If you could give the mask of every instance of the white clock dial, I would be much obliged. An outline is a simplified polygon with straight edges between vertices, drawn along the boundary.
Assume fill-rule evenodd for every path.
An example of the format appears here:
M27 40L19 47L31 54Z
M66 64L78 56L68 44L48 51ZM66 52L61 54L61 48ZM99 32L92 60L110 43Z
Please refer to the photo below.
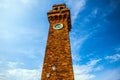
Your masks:
M55 29L59 29L63 28L63 24L56 24L56 26L55 24L53 28Z

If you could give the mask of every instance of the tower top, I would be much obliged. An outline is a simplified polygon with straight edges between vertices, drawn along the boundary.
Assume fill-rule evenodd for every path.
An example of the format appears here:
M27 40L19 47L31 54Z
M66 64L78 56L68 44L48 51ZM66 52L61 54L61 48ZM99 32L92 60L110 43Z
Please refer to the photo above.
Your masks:
M59 22L63 23L65 22L67 23L64 23L68 25L68 29L70 32L71 26L71 20L70 15L70 11L66 6L66 4L56 4L52 6L52 10L51 10L47 13L49 22L52 23L59 23L57 22L61 23Z
M59 13L63 13L68 11L69 13L69 10L66 6L66 4L54 4L52 7L52 11L51 9L48 13L48 15L51 14Z
M53 7L58 6L66 6L66 4L54 4Z

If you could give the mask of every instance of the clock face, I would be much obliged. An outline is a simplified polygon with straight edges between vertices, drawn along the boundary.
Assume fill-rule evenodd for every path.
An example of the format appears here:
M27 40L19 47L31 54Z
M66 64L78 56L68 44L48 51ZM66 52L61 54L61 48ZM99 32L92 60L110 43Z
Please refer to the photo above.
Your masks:
M56 29L60 29L63 28L63 24L57 24L52 28Z

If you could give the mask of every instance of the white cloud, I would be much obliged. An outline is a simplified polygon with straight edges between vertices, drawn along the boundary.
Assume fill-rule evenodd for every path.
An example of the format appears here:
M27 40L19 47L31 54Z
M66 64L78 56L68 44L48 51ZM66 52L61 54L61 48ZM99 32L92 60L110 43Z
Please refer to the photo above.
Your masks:
M120 80L120 68L116 68L114 69L109 69L105 70L99 74L97 75L96 79L93 80Z
M72 54L73 60L78 61L82 60L81 59L79 55L78 57L79 53L78 55L78 49L80 51L81 48L84 42L88 39L89 35L85 35L81 37L78 39L78 37L76 38L73 34L71 38L72 43L71 44Z
M96 75L88 74L79 74L81 75L76 75L75 78L75 80L92 80L95 76Z
M29 70L31 69L24 69L20 68L18 69L10 69L5 71L1 73L0 74L0 80L39 80L40 78L40 72L42 72L38 69Z
M72 14L71 12L72 18L72 23L74 23L74 22L77 17L79 13L84 7L86 2L84 1L86 0L73 0L75 1L71 0L66 0L66 1L68 5L69 7L70 5L71 10Z
M21 54L26 54L32 57L35 56L32 54L35 54L35 50L38 51L38 47L40 48L39 50L44 51L45 43L45 38L47 37L44 37L44 32L40 32L36 29L29 28L25 27L13 27L11 26L7 27L3 26L5 27L0 27L0 36L1 34L0 39L0 45L1 43L0 48L1 46L0 51L1 53L6 52L9 54L11 53L14 54L14 53L16 54L23 53ZM44 45L42 46L37 46L39 45L37 44ZM28 44L29 42L29 46L27 46ZM35 46L32 45L34 44ZM42 28L41 30L43 30Z
M120 48L118 48L114 49L118 52L120 52Z
M88 64L89 66L93 66L97 64L97 63L101 61L101 59L96 59L98 60L91 60Z
M7 70L7 69L14 69L14 68L17 68L24 65L24 63L16 61L14 63L13 61L5 61L5 60L2 60L0 59L1 61L0 61L0 72L1 70L3 71L3 70ZM5 69L4 69L5 68ZM3 70L2 70L3 69Z
M102 69L102 67L101 66L97 66L97 63L101 61L101 59L96 59L98 60L93 60L89 61L86 65L73 65L75 77L75 80L93 80L96 76L90 72L97 71L98 71ZM98 70L98 68L99 68L99 69Z
M37 0L19 0L25 5L36 4L37 4Z
M1 19L0 17L0 40L6 41L6 40L10 42L16 40L16 39L20 39L21 35L23 38L25 34L25 36L28 35L26 36L30 35L28 36L36 35L36 33L38 34L36 30L34 29L30 29L32 28L32 24L28 29L28 26L25 25L27 21L25 21L23 20L27 18L28 13L30 13L29 9L33 7L34 6L36 5L34 4L32 4L38 0L0 0L0 13L1 11L0 15ZM25 3L28 5L23 5L23 3ZM30 8L26 6L29 5L30 7ZM23 21L25 22L23 24L22 21ZM34 26L35 28L35 25Z
M37 0L0 0L0 8L4 8L5 9L13 6L21 6L19 5L23 6L26 6L37 3ZM16 4L17 4L18 5L16 5Z
M20 62L16 62L4 61L0 61L0 80L40 80L40 77L41 69L30 69L20 68L20 65L24 65L24 64Z
M85 40L88 39L89 35L86 35L74 41L72 47L73 45L73 47L78 49L79 48L80 49Z
M42 59L44 55L43 54L43 53L45 49L44 47L46 46L43 45L42 47L38 47L36 46L32 48L31 46L29 49L19 49L14 52L18 53L18 55L24 55L28 57L28 58L35 59L39 57L40 59L39 60L41 60L41 57ZM44 44L46 43L42 43ZM39 55L41 56L38 56Z
M38 0L0 0L0 13L1 11L0 16L1 17L0 20L1 23L0 24L4 22L6 24L7 22L7 25L10 21L10 24L13 19L14 23L16 22L17 18L20 18L25 17L29 14L27 13L31 13L29 11L34 8L37 4L34 3L37 3Z
M9 72L6 74L8 74L7 78L13 80L39 80L40 78L40 70L35 69L31 70L27 69L14 69L6 71Z
M20 65L24 65L24 63L21 62L11 62L9 61L9 62L7 62L7 66L12 69L12 68L16 68L19 67ZM19 65L19 66L18 65Z
M87 14L89 15L86 15L84 19L82 21L86 22L84 23L89 23L91 21L98 16L97 15L99 9L98 8L94 8L96 9L90 10L92 11ZM98 28L96 27L95 27L94 28ZM91 29L93 30L95 29ZM83 23L83 25L84 25L84 24Z
M111 61L109 62L115 62L120 60L120 54L115 54L111 56L107 56L104 58Z

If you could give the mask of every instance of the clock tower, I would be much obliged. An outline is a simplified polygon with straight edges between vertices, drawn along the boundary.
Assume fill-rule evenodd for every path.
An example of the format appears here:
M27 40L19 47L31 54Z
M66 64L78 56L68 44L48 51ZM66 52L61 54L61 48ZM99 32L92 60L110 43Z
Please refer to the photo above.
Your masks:
M74 80L74 76L73 72L72 61L70 45L69 32L71 30L71 26L70 11L66 6L65 4L60 4L58 5L53 5L52 10L51 10L47 13L49 22L50 24L49 32L48 37L46 48L46 50L44 60L42 72L41 80Z

